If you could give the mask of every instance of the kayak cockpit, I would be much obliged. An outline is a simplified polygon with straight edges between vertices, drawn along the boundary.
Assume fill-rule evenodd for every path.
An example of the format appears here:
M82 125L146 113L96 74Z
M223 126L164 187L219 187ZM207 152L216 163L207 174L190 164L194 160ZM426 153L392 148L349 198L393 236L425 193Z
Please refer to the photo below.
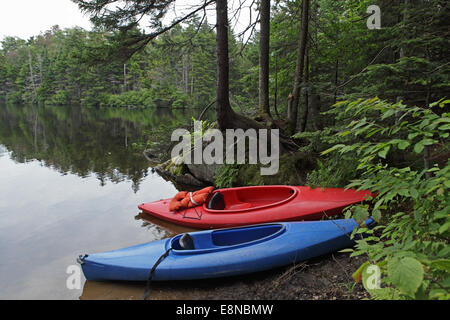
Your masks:
M214 246L232 246L242 244L259 240L269 237L280 232L285 226L281 224L275 224L271 225L256 226L249 228L240 228L228 229L213 231L211 235L212 242Z
M269 240L279 236L285 231L286 227L284 224L270 224L264 225L219 230L200 232L190 234L193 244L193 249L186 249L182 247L180 240L183 235L177 235L171 239L170 244L175 254L194 254L215 251L226 250L229 248L233 248L245 246Z
M262 186L258 187L247 187L216 190L205 204L204 209L211 213L240 213L253 210L257 210L273 206L280 205L293 199L297 195L298 191L296 188L289 186Z

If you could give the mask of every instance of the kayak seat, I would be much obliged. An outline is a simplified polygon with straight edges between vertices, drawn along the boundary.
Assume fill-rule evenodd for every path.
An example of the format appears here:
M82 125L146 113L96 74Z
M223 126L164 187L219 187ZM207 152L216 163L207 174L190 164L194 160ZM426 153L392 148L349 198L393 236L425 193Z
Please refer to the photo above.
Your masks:
M225 208L225 203L224 196L219 192L215 192L209 201L207 207L208 209L215 210L224 210Z
M239 202L241 203L236 203L231 205L226 209L230 210L238 210L247 209L252 207L252 205L251 203Z
M233 191L228 191L224 194L219 192L215 192L208 203L207 208L213 210L241 210L250 208L253 206L252 203L246 202L241 201L238 197L237 193Z
M180 237L179 242L180 247L185 250L194 250L195 248L193 238L187 233L186 233L182 236Z

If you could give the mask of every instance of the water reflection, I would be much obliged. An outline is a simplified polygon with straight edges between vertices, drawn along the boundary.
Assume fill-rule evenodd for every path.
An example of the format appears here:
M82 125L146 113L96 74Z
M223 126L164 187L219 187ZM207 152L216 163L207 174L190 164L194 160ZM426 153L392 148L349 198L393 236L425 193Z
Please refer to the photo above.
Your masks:
M6 154L7 150L4 146L0 145L0 157L4 156Z
M141 212L134 218L137 220L142 220L142 227L150 228L151 227L156 227L169 233L171 235L169 236L174 236L178 234L192 231L196 231L196 229L191 228L184 226L174 224L157 218Z
M132 143L145 141L144 130L153 128L166 124L189 121L196 112L191 110L151 109L142 110L138 109L106 108L107 109L81 108L77 106L55 107L13 106L9 105L0 108L0 143L12 152L11 157L16 161L22 163L36 159L44 165L64 174L75 174L81 177L86 177L94 173L102 187L109 181L116 183L124 181L131 181L133 191L137 193L141 180L145 178L148 166L148 162L141 153L132 148Z
M132 148L132 144L146 139L144 130L188 119L199 112L160 110L94 109L81 108L76 106L58 107L0 106L0 299L77 299L82 295L84 282L79 290L67 290L67 267L75 264L75 258L80 254L110 250L168 237L181 230L172 230L167 226L135 218L138 213L137 204L169 197L176 193L176 188L151 170L144 156Z

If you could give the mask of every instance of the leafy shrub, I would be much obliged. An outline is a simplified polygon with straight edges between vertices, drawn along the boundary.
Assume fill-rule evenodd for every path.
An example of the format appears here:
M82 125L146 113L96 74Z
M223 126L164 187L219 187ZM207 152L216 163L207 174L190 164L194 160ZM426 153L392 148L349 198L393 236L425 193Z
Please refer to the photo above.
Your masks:
M147 107L156 107L153 99L151 90L146 89L142 89L137 91L128 91L121 94L107 94L105 101L101 102L101 106L124 107L130 106L142 108Z
M86 92L84 97L81 102L83 106L99 106L105 103L108 99L108 94L104 93L104 88L100 86L91 86Z
M343 187L357 176L357 171L348 169L357 165L357 160L351 156L332 153L320 158L320 153L338 143L346 142L350 143L354 141L350 136L341 137L335 135L345 126L336 125L338 126L324 128L323 130L310 132L302 132L296 133L293 137L299 140L301 145L299 151L309 156L316 164L316 168L307 174L306 180L306 184L312 187ZM333 113L332 111L326 113Z
M9 104L19 104L23 102L21 95L22 94L18 91L14 91L6 94L6 103Z
M65 90L58 90L56 93L49 98L47 99L45 103L49 105L67 105L69 102L70 101L69 96Z
M242 165L236 164L225 164L227 165L220 166L216 171L214 182L215 186L218 188L229 188L234 186L239 174Z
M186 107L189 103L189 95L185 93L179 93L174 96L175 100L172 104L172 107L177 108L182 108Z
M351 170L347 169L357 166L357 161L355 158L341 155L337 156L333 156L322 160L317 160L317 164L318 168L307 174L307 178L306 183L311 187L331 187L341 188L348 184L352 179L356 178L357 174L356 170Z
M450 207L449 203L450 167L448 157L442 162L426 168L414 169L411 165L397 164L388 161L390 155L397 152L415 155L416 162L429 163L431 150L436 154L448 154L449 147L450 123L449 113L444 112L444 107L450 100L439 101L428 108L409 107L400 103L393 104L375 98L368 100L346 101L336 104L336 108L354 117L346 130L338 134L342 137L349 136L358 137L361 141L351 144L337 144L322 153L337 152L342 155L354 156L358 161L358 165L355 169L360 173L360 179L355 180L347 186L370 190L377 193L373 207L366 205L353 206L346 213L346 217L352 216L361 222L370 215L380 222L379 226L371 231L363 228L358 231L367 233L368 237L362 240L357 240L356 250L351 255L367 254L370 260L355 273L356 280L362 278L364 286L374 299L450 299L450 248L448 244L450 233ZM367 285L369 265L377 265L381 272L381 288L375 289ZM437 113L431 109L439 106L443 108Z

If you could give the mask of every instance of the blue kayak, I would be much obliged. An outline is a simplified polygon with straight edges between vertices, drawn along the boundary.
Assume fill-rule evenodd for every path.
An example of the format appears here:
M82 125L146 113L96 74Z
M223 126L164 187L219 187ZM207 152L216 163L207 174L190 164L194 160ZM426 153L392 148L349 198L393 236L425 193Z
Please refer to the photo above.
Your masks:
M267 270L291 264L343 249L354 245L354 241L350 239L350 233L359 226L354 219L306 222L285 222L242 227L194 232L189 233L189 239L191 247L186 248L180 238L184 235L178 235L168 239L160 240L112 251L81 256L77 259L87 280L112 280L143 281L147 280L151 269L164 253L169 254L160 263L155 270L152 280L183 280L213 278L237 275ZM369 218L365 223L367 227L371 227L375 222Z

